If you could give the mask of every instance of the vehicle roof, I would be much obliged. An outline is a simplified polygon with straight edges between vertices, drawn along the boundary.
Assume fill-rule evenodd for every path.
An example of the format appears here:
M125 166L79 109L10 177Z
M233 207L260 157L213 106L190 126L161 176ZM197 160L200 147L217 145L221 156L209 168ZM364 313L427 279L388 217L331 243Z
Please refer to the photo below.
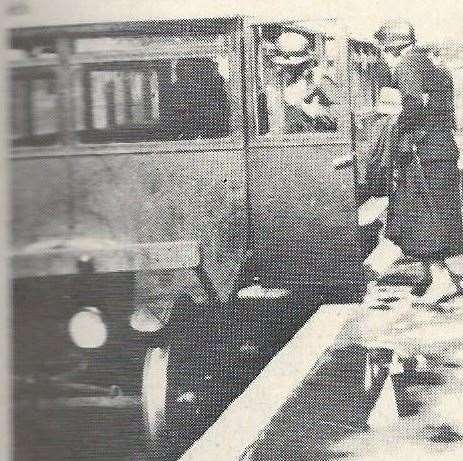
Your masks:
M144 27L151 23L166 24L181 23L226 23L235 21L240 17L251 23L266 23L270 22L290 24L298 28L310 30L330 31L336 20L332 18L324 19L298 18L283 15L276 17L254 17L241 14L233 15L200 16L184 15L147 15L139 16L129 12L122 18L117 14L108 12L103 20L99 17L90 15L81 15L71 12L66 17L49 15L43 17L37 14L31 15L11 16L7 17L6 27L14 32L28 31L32 33L40 33L40 29L47 28L49 33L64 29L101 28L121 28L126 25L130 28ZM360 37L344 28L347 36L360 41L372 41L365 37Z
M319 31L329 33L333 33L341 27L344 34L354 40L371 43L371 39L354 34L345 27L341 22L331 18L314 20L310 19L296 19L288 17L271 18L234 15L235 16L195 17L168 17L146 18L139 20L133 19L121 21L113 21L110 16L103 21L94 22L90 21L75 21L72 16L66 21L57 21L52 19L41 23L35 18L23 18L8 22L8 27L14 35L24 36L43 35L52 35L63 30L78 33L85 31L89 33L95 33L108 31L115 33L123 31L137 33L141 32L148 27L156 24L162 29L163 27L170 28L173 24L197 27L207 26L211 27L222 24L231 24L241 19L245 20L251 24L276 23L283 23L297 30L306 31Z

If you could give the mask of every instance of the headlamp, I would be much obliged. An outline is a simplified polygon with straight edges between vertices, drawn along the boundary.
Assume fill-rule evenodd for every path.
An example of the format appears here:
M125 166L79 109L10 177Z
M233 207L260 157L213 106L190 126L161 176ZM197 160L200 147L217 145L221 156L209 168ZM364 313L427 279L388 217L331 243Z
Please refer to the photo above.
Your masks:
M90 349L98 348L104 345L107 339L107 328L102 318L101 311L95 307L84 307L71 318L69 322L68 329L71 339L75 345L81 348Z

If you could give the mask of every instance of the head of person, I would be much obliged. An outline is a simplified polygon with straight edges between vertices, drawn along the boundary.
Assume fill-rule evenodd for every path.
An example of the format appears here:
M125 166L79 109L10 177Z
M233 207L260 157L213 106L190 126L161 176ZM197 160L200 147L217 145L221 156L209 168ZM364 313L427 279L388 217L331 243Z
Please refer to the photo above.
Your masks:
M415 45L416 41L415 31L413 25L408 22L404 21L391 20L384 23L377 31L374 35L378 43L384 58L390 67L394 68L400 58L411 46Z
M277 66L280 71L288 76L290 81L294 81L306 74L310 74L316 62L314 57L314 53L310 46L309 42L305 36L296 32L283 32L278 38L276 42L276 54L271 59L273 64Z

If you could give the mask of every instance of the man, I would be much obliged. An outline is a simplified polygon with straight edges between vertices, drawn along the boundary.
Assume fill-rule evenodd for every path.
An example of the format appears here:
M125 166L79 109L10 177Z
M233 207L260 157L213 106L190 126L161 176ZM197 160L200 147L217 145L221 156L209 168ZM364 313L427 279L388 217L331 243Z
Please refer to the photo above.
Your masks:
M444 262L447 257L463 253L463 231L459 191L458 150L452 132L454 116L448 107L441 107L446 99L442 97L442 84L436 84L436 69L425 51L417 47L413 26L407 22L389 21L376 32L375 37L378 41L389 72L382 75L383 81L401 92L403 109L398 119L398 136L399 146L396 157L399 174L395 191L392 195L388 212L387 236L399 246L405 255L422 261L429 275L416 291L420 301L430 303L442 301L460 291L459 282Z
M211 58L185 58L179 60L177 64L177 81L172 86L170 99L165 110L166 125L172 139L178 139L217 138L224 137L230 134L230 118L231 108L224 78L219 73L217 64Z
M271 58L273 74L266 86L266 103L268 111L268 122L270 131L280 133L298 133L320 131L336 131L336 118L332 116L332 106L337 103L337 89L336 84L329 76L327 70L319 66L307 39L304 35L294 32L284 32L278 38L276 44L276 55Z

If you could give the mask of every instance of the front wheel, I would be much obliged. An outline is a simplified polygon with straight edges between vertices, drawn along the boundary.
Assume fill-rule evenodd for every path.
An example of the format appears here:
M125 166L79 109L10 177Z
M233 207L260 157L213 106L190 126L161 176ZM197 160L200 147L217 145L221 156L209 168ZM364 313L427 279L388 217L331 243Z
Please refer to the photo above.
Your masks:
M159 441L161 433L164 428L165 424L166 390L167 390L167 372L170 346L161 348L149 348L146 353L143 372L142 391L142 406L146 430L151 442L155 443Z

